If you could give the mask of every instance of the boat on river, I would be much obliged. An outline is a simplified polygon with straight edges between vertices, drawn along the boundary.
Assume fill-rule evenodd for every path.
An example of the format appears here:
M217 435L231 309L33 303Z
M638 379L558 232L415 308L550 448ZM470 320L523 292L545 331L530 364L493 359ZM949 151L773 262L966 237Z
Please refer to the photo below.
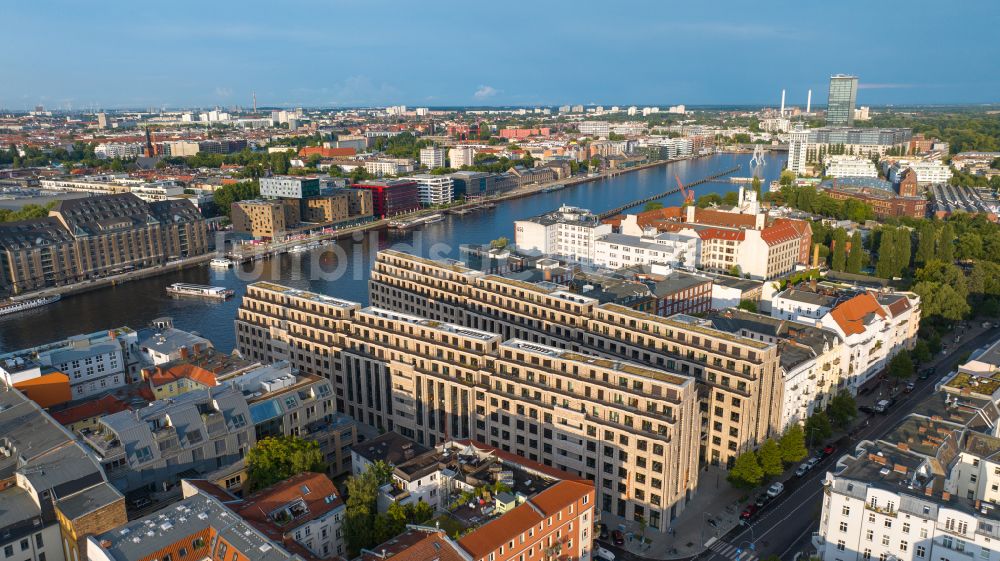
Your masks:
M0 305L0 316L12 314L40 307L59 301L62 297L57 294L50 296L11 301L10 303Z
M234 290L221 287L183 283L175 283L166 287L166 293L176 296L185 296L207 298L223 300L230 298L234 295Z

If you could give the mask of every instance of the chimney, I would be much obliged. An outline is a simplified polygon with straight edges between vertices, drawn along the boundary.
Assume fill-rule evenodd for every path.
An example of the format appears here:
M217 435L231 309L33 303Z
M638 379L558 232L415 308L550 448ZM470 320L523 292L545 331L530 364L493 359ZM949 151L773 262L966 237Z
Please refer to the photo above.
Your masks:
M190 354L190 352L187 346L181 346L179 350L181 359L185 359L189 358Z
M943 491L941 495L942 500L945 501L949 501L951 497L950 493L946 491Z
M550 281L552 280L552 276L551 269L545 268L547 269L543 269L543 277L545 281Z
M109 338L113 340L116 339L117 335L117 333L113 330L109 330L108 333Z
M925 489L924 491L926 496L931 497L929 496L933 496L933 489L931 485L928 485Z

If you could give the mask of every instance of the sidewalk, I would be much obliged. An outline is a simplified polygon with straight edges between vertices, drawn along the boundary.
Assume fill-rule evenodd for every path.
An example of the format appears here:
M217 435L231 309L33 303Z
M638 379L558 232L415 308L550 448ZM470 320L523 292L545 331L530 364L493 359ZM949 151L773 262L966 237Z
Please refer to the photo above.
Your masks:
M666 560L688 558L705 551L705 542L712 538L724 535L738 525L742 504L740 500L751 493L746 490L733 488L726 479L727 470L716 466L709 466L700 470L698 490L680 515L673 521L670 532L646 531L646 544L640 541L638 522L628 521L608 513L603 513L601 518L610 530L620 529L626 534L626 544L621 548L639 557Z

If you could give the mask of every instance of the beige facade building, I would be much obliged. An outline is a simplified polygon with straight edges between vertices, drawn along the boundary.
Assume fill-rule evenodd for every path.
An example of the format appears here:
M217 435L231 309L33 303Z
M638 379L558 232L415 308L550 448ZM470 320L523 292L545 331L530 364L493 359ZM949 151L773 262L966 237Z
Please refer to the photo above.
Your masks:
M231 217L234 231L248 233L257 238L272 238L282 235L300 222L299 205L298 200L245 200L232 203Z
M158 266L177 258L205 254L208 250L208 237L206 223L196 208L187 200L171 200L148 203L131 194L117 194L59 201L45 218L0 224L0 291L15 294L97 278L127 270Z
M694 376L671 373L665 364L660 366L548 345L528 333L522 338L497 322L485 330L349 302L268 283L250 285L236 320L238 352L263 361L286 360L301 371L327 375L333 383L337 408L360 421L401 434L431 447L451 439L473 439L558 469L576 473L596 482L602 509L636 521L640 516L662 531L683 508L697 486L699 428L698 389ZM619 307L595 312L604 328L622 338L636 312ZM572 313L577 304L568 297L561 300L568 323L578 321ZM641 358L640 347L654 342L636 338L636 353L621 353ZM639 328L657 332L667 328L648 324ZM753 423L749 414L736 423Z
M348 219L348 197L345 193L336 195L312 197L303 199L301 203L302 217L302 221L317 224L339 222Z

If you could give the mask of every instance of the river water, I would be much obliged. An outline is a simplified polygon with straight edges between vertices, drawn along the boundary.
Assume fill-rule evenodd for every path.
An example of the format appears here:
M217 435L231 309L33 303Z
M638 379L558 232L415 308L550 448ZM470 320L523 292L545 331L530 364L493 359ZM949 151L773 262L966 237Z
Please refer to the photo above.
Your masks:
M561 203L601 212L675 187L674 173L686 184L740 164L742 168L734 175L747 177L750 154L722 154L629 173L552 192L498 203L494 209L460 216L447 216L445 220L407 232L386 231L370 232L356 239L342 239L334 246L318 248L307 253L290 254L224 271L212 270L207 265L67 297L55 304L0 319L0 353L28 347L74 335L123 326L139 329L157 317L172 316L178 328L197 332L211 340L219 351L231 352L235 337L233 321L247 283L257 280L269 280L349 300L367 303L367 282L374 254L381 249L392 247L426 256L458 258L461 244L481 244L505 235L513 242L513 222L557 208ZM224 302L173 298L165 293L165 287L177 281L231 287L236 297ZM779 175L784 164L785 154L768 154L762 170L765 186ZM738 189L738 185L723 180L699 185L695 194L724 193ZM683 198L678 193L661 200L667 205L679 205Z

